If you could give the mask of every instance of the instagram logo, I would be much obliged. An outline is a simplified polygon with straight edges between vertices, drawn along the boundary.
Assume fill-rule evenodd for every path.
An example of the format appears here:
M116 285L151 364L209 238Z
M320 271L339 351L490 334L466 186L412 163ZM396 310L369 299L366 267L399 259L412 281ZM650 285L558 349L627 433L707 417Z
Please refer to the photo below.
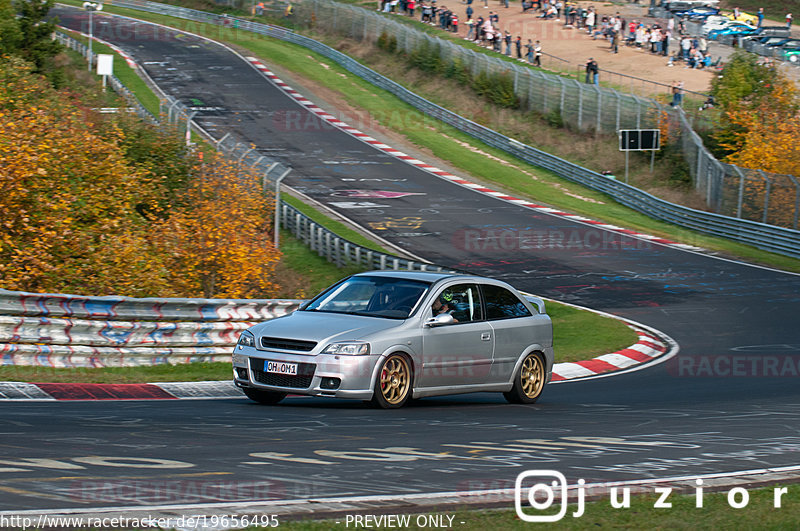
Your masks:
M563 474L554 470L531 470L520 473L517 477L515 483L515 508L517 516L523 521L530 522L553 522L561 520L566 514L568 502L568 491L567 480ZM572 515L577 518L583 514L584 500L583 488L578 488L578 510ZM554 504L557 498L559 503L557 512L554 511ZM583 484L583 480L579 480L579 487Z

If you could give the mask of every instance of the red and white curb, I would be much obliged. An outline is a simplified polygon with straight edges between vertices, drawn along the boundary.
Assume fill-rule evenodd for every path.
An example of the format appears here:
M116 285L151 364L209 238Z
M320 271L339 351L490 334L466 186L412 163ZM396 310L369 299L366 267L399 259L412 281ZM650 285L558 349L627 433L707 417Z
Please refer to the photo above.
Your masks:
M96 400L157 400L243 398L244 394L230 381L204 381L202 382L177 382L130 384L64 383L40 383L0 382L0 400L57 401Z
M616 352L602 355L589 360L574 362L558 363L554 365L551 382L555 382L589 377L630 368L637 365L652 361L668 353L670 349L668 345L654 334L631 325L639 337L638 342L631 346Z
M496 191L479 184L473 183L415 158L375 139L335 117L295 90L283 81L258 59L254 57L245 57L249 63L286 94L314 114L335 127L385 153L439 177L482 193L522 206L541 212L570 219L574 221L595 226L602 229L621 234L684 250L701 250L701 248L638 232L537 204Z

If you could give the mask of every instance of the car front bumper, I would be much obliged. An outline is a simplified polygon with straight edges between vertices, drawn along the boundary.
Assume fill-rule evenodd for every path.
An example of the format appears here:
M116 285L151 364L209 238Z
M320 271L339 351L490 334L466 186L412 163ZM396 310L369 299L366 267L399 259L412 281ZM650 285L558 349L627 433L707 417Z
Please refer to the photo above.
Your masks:
M325 354L309 355L290 354L237 347L233 357L234 382L238 387L242 387L304 395L366 400L373 397L372 380L375 366L379 359L377 355L354 356ZM298 365L298 375L281 375L264 371L267 360Z

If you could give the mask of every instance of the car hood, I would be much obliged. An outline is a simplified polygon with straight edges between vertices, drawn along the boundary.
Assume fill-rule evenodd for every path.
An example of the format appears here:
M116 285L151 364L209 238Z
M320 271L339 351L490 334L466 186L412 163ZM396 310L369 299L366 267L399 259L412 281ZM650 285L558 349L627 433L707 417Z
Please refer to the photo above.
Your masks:
M400 326L405 320L341 314L321 312L297 311L289 315L267 321L251 327L250 331L257 337L271 337L309 341L326 344L335 341L362 340L373 334Z

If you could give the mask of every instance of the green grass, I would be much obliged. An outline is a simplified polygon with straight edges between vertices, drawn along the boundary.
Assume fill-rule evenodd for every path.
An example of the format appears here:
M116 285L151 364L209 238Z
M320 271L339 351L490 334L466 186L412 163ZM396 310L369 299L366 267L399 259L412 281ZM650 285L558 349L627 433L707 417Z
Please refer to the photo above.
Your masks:
M159 365L135 367L77 368L60 368L25 366L0 366L0 381L15 381L44 383L49 382L112 383L116 384L158 382L227 380L232 379L232 371L230 362L198 362L189 364L171 365Z
M287 231L282 231L280 248L283 254L281 262L291 271L302 277L306 283L303 289L304 297L311 298L332 284L349 275L364 271L364 267L352 264L340 267L310 250L304 242L293 237Z
M524 163L499 150L487 146L448 126L422 117L421 113L388 93L351 74L336 64L302 47L224 27L181 20L159 15L109 6L110 11L173 26L184 31L198 33L247 49L252 54L264 58L268 64L280 65L305 78L339 93L350 105L367 111L375 121L403 135L412 143L430 150L433 154L479 180L491 183L510 193L607 222L779 268L800 272L800 261L719 238L702 235L674 225L652 219L616 203L609 197L563 179L552 173ZM490 160L485 156L453 142L452 138L510 163L508 167ZM567 195L563 190L604 203L597 204ZM539 180L534 180L523 171L533 173Z
M546 306L547 312L553 321L554 339L554 348L556 355L556 362L578 361L619 350L637 342L638 338L637 334L622 322L601 315L551 301L547 301Z
M614 529L641 530L722 530L726 529L763 530L794 530L800 528L800 501L797 495L800 485L787 485L788 493L783 496L781 508L773 508L773 487L749 490L749 504L743 509L734 509L728 505L727 490L720 493L703 492L703 508L695 508L695 495L685 495L671 494L667 501L673 504L671 508L653 508L657 496L631 496L631 507L616 509L610 506L608 497L586 504L584 515L577 518L571 517L577 506L569 506L566 517L551 526L558 529L579 530ZM508 531L538 529L537 524L521 521L513 510L506 509L492 510L443 510L428 514L453 516L453 529L460 531L483 531L490 529ZM352 523L346 527L346 520L344 516L331 520L309 521L281 521L280 528L290 531L332 531L359 528ZM403 529L431 529L415 525L417 515L412 513L409 526ZM546 513L551 515L557 511L557 506ZM410 514L400 511L393 514ZM371 527L375 529L386 529L382 527ZM389 514L393 511L380 511ZM537 513L525 511L532 515Z

